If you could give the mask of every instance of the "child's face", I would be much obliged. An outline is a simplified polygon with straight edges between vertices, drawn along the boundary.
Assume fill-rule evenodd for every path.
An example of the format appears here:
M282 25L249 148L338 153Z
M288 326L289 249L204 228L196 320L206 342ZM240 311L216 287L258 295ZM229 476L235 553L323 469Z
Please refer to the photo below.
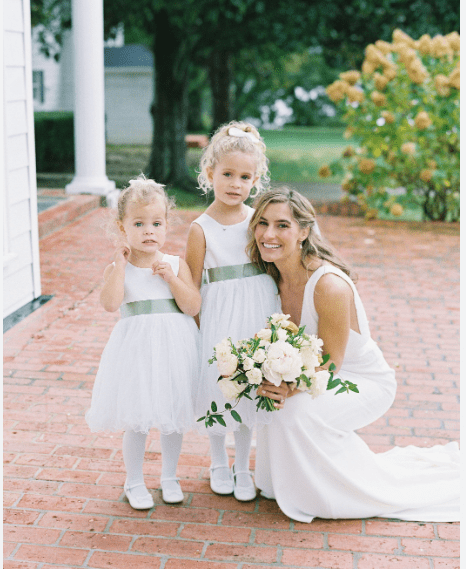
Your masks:
M213 169L208 167L207 171L208 179L212 183L216 200L222 201L225 205L235 206L245 201L248 197L258 178L256 175L256 161L251 155L243 152L235 152L224 155Z
M128 204L125 216L120 226L130 247L132 252L140 252L146 254L156 253L165 244L167 230L166 209L161 199L156 199L148 204L132 203Z

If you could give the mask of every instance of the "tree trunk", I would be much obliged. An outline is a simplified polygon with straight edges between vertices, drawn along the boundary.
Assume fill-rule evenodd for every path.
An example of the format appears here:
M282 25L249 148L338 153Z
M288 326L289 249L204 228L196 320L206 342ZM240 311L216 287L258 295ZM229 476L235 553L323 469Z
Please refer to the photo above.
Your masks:
M233 116L231 88L232 78L232 59L230 53L223 51L215 51L212 55L209 66L209 76L211 87L213 103L213 118L212 131L215 132L221 125L230 122Z
M182 66L177 65L183 40L179 30L171 24L166 11L162 10L157 13L154 19L155 24L154 37L154 102L151 108L153 119L153 134L152 145L148 168L149 176L158 182L166 184L171 184L188 191L196 191L196 182L189 174L186 162L187 109L188 77L189 62L184 61Z

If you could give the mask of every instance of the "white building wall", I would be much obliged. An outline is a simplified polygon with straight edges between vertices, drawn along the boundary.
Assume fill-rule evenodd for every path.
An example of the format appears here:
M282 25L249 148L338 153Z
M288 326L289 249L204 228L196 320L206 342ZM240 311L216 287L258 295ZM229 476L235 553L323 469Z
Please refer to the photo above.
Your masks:
M4 215L3 248L3 285L4 289L3 308L3 318L41 294L40 280L36 174L34 146L34 133L32 87L31 42L30 15L30 0L3 0L3 71L4 77L2 97L3 119L3 142L4 152L1 160Z
M150 144L152 139L152 118L150 112L150 107L153 101L153 72L152 68L123 67L119 68L105 68L105 98L106 120L106 138L108 144Z

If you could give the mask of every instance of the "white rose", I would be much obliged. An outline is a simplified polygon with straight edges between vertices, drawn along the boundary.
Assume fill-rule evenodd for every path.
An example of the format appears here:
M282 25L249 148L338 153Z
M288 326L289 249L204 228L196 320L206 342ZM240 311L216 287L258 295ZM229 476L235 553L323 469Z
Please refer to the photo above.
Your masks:
M309 345L305 347L300 349L300 351L304 367L308 370L314 371L316 367L319 367L320 363L318 355Z
M298 349L293 347L287 342L279 340L271 345L267 353L267 357L262 367L262 371L266 379L278 387L282 381L289 382L293 382L301 373L302 364L302 359Z
M308 343L307 343L315 353L321 352L321 351L323 344L323 340L314 335L312 335L308 337Z
M280 328L276 331L278 339L278 340L283 341L284 341L287 339L288 335L285 329Z
M265 340L261 339L259 345L259 347L264 348L268 348L266 347L270 346L270 342Z
M216 356L217 358L221 358L222 356L226 356L231 355L231 347L230 342L228 339L224 339L219 343L215 345L215 350Z
M217 365L220 375L227 377L231 376L237 369L238 361L237 357L230 353L231 354L223 356L217 360Z
M288 323L288 320L290 316L289 314L284 314L274 313L270 318L270 324L273 324L274 326L285 325Z
M320 395L322 395L327 389L328 381L331 373L326 370L321 370L310 376L311 382L311 387L309 388L309 392L311 395L312 399L314 399Z
M266 329L261 329L256 335L256 337L267 342L270 342L271 338L271 333L272 335L271 329L264 328Z
M241 384L235 381L226 378L218 381L217 383L222 393L225 398L231 400L235 400L242 391L247 387L247 383Z
M254 353L252 357L254 361L258 363L262 363L265 361L266 357L266 353L264 349L257 349L255 353Z
M257 385L259 385L262 381L262 374L259 368L254 367L250 370L246 372L246 375L250 384Z
M253 369L254 367L254 360L251 358L249 357L245 357L243 361L243 366L244 370L248 371Z

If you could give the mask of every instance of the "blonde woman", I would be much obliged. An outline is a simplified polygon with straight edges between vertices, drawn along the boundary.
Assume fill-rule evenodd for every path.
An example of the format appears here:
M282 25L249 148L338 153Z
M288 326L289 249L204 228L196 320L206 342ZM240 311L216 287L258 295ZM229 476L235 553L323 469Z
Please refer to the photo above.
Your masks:
M397 447L385 453L374 454L355 431L375 421L389 409L395 397L396 383L394 371L389 367L376 343L371 338L367 318L350 269L315 231L315 214L309 200L286 187L269 191L256 199L254 214L250 222L248 252L252 262L275 279L279 290L283 312L295 323L306 326L306 333L317 334L323 341L324 353L328 353L339 377L357 383L359 392L336 396L330 391L315 399L302 392L289 390L285 382L277 387L270 383L262 385L257 392L279 401L280 412L274 413L272 422L258 431L255 481L263 496L275 500L285 514L298 521L311 522L314 517L335 519L342 518L390 517L408 520L446 522L459 520L459 452L457 442L431 448Z

